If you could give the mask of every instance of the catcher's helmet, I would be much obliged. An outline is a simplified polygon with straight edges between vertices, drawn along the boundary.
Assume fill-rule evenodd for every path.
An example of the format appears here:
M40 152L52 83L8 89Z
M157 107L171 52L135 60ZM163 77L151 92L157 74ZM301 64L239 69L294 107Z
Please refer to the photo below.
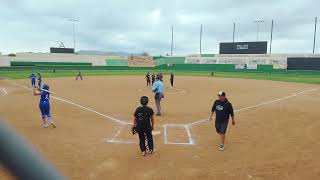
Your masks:
M45 84L43 85L43 89L48 90L49 90L49 85Z
M140 99L140 101L141 105L146 106L147 105L149 100L147 96L142 96Z

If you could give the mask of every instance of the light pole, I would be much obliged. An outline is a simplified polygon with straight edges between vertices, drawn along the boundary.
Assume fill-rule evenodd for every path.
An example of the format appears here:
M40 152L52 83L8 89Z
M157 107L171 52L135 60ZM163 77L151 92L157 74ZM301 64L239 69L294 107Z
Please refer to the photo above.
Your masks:
M75 51L75 47L76 49L75 43L76 39L75 41L76 37L75 30L75 23L79 22L79 20L75 19L67 19L67 21L72 23L73 25L73 34L74 48L74 53Z
M201 23L200 32L200 56L202 53L202 29L203 27Z
M259 41L259 35L260 27L260 23L263 23L265 21L261 20L256 20L253 22L257 24L257 41Z
M235 35L236 23L234 21L233 28L233 44L235 41Z
M313 49L313 55L315 53L316 41L317 27L317 17L315 17L315 21L314 32L314 36Z
M273 35L274 21L275 20L272 20L271 25L271 30L270 43L270 48L269 52L271 55L272 51L272 47Z
M173 35L174 37L173 32L173 25L171 29L172 34L171 39L171 57L173 53Z

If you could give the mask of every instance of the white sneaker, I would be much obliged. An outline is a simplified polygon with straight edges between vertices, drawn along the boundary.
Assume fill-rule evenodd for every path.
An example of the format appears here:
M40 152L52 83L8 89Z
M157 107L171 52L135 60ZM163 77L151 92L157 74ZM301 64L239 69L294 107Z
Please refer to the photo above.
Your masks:
M146 151L142 151L141 154L142 156L146 156Z
M43 127L46 128L49 126L48 124L44 124Z
M224 149L224 145L222 144L220 144L219 149L219 151L223 151Z
M153 154L154 152L154 150L149 150L149 152L148 150L149 154Z

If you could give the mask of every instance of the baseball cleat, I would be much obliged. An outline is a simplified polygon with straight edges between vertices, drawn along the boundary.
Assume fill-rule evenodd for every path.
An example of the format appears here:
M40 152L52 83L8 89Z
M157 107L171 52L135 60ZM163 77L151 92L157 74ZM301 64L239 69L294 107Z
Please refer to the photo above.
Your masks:
M43 127L46 128L49 126L48 124L44 124Z

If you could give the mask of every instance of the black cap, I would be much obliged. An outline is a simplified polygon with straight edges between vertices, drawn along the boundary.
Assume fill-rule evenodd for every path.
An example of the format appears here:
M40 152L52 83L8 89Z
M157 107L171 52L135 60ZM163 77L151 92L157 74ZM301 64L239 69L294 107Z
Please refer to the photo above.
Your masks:
M226 95L226 93L222 91L221 90L218 94L218 96L220 96L225 97Z
M149 100L147 96L142 96L140 99L140 101L141 105L146 106L148 104L148 100Z

